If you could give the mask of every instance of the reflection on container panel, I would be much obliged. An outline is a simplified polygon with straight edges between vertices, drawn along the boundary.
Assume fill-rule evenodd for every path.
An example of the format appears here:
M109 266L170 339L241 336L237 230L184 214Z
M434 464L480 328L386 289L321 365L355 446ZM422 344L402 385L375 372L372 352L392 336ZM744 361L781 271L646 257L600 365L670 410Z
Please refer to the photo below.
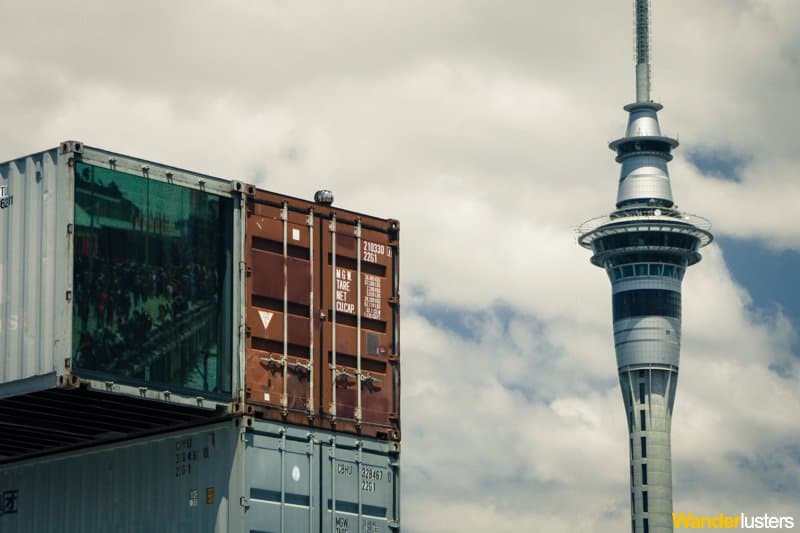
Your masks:
M115 380L125 379L213 393L231 393L230 303L232 286L231 269L231 199L86 163L76 163L75 168L75 230L73 332L73 346L76 368L114 376Z

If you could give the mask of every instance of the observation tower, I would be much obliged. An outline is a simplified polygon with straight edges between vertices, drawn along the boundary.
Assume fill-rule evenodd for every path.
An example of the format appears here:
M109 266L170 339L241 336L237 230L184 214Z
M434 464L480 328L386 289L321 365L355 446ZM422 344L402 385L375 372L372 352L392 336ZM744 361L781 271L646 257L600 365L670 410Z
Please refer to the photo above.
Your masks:
M673 533L670 435L672 413L678 376L681 329L681 282L687 268L701 260L699 249L712 241L709 222L703 218L679 211L673 200L667 164L679 142L661 133L657 113L663 106L650 100L650 0L635 0L636 101L623 107L629 114L625 136L610 143L621 166L615 211L606 216L589 220L580 227L578 243L593 252L591 263L606 270L612 285L613 328L618 371L628 424L631 496L632 533Z

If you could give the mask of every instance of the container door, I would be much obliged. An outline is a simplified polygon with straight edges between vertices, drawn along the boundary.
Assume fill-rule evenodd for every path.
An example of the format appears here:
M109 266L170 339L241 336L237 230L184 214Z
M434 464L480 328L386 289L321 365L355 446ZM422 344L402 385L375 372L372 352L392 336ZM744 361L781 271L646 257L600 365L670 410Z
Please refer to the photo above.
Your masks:
M321 503L323 511L321 532L328 533L360 532L365 533L388 533L397 531L399 514L396 503L398 496L397 466L392 457L385 452L372 452L360 447L354 446L355 442L351 442L346 446L336 445L335 441L321 443L322 470Z
M322 374L323 407L335 429L349 431L353 428L368 435L399 440L399 394L397 306L397 242L391 233L363 224L358 220L344 222L333 217L322 221L320 230L325 235L320 256L323 312L326 320L322 327Z
M279 207L252 202L247 223L248 268L247 289L247 303L246 393L249 404L266 409L265 414L270 417L281 416L297 423L307 419L315 413L313 359L315 330L312 320L315 314L313 296L314 273L312 267L314 254L313 217L289 210L287 206Z
M247 433L247 455L245 465L245 491L247 502L245 531L283 533L301 532L319 533L319 519L318 496L319 472L319 460L312 440L299 440L296 435L288 436L285 430L282 434L268 433Z

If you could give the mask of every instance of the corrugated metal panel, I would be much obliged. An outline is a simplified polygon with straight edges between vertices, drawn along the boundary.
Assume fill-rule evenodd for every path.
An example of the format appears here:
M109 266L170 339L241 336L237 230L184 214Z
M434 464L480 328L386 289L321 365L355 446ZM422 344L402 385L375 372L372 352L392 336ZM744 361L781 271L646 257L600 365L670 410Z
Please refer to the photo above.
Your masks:
M400 438L399 409L399 241L399 224L396 220L379 219L258 189L249 203L246 242L248 256L246 390L247 403L259 414L268 418L396 440Z
M0 255L0 384L0 397L22 391L28 387L55 386L57 374L62 374L65 362L70 356L70 340L68 334L71 315L67 292L71 285L71 242L67 230L72 217L72 188L65 157L54 149L9 162L0 164ZM28 379L15 385L6 384Z
M0 519L1 533L82 533L87 531L176 532L218 533L239 532L297 532L330 533L355 532L386 533L399 530L399 496L398 461L399 444L369 439L357 439L328 432L312 432L293 426L257 420L244 430L237 419L203 428L20 463L0 468L0 492L4 504Z

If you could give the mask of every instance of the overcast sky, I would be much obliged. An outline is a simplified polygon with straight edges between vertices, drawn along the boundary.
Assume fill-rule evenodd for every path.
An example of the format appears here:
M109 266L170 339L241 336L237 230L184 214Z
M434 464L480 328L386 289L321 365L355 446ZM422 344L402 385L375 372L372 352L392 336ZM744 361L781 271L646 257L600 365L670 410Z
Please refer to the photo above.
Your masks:
M68 139L308 198L319 188L333 188L339 206L402 221L403 523L405 532L490 531L494 532L615 533L629 529L627 433L613 350L609 281L575 242L573 229L584 220L613 210L619 168L606 144L624 133L626 117L621 107L634 99L631 0L519 1L437 0L306 2L282 0L135 2L47 2L0 0L0 161L43 149ZM654 0L654 98L663 103L661 129L682 142L671 165L674 196L681 209L708 217L718 239L685 277L681 371L673 422L674 508L697 514L770 513L800 517L800 363L798 352L800 244L800 153L797 133L800 90L800 4L795 0Z

